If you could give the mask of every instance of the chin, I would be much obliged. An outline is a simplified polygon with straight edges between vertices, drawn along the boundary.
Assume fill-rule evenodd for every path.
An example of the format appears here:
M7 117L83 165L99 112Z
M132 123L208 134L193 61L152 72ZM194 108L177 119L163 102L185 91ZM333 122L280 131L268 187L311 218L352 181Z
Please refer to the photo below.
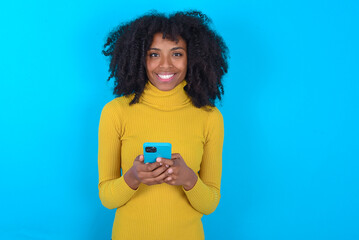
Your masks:
M171 82L173 83L159 82L154 82L154 83L152 82L153 85L158 89L162 91L167 91L171 90L177 86L178 84Z
M173 89L174 88L176 87L174 86L158 86L157 88L162 91L168 91Z

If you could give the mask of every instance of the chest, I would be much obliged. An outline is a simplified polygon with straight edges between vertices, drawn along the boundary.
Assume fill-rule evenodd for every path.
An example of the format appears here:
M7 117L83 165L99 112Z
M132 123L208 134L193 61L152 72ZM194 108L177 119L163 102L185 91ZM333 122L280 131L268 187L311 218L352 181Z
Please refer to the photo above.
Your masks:
M172 153L180 153L187 165L196 172L199 171L203 153L203 147L205 140L205 128L206 120L204 116L195 112L190 110L186 111L164 112L158 111L141 111L141 109L133 113L128 113L123 129L123 134L121 140L121 164L123 169L125 170L131 167L136 156L143 153L143 148L142 146L144 142L168 142L172 144Z

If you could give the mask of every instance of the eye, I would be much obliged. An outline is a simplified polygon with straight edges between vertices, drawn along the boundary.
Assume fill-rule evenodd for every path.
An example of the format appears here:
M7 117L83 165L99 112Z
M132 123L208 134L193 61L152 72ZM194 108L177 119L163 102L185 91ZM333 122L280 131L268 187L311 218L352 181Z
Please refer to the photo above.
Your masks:
M149 53L149 57L158 57L159 55L160 54L154 53Z
M172 56L179 57L183 56L183 54L179 52L177 52L172 54L174 55Z

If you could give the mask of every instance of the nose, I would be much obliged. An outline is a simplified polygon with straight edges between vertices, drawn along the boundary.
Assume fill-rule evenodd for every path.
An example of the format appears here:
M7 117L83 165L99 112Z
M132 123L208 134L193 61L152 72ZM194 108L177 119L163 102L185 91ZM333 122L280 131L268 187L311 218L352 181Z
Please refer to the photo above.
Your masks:
M160 63L160 67L164 68L168 68L172 67L172 62L170 56L171 55L166 56L162 55Z

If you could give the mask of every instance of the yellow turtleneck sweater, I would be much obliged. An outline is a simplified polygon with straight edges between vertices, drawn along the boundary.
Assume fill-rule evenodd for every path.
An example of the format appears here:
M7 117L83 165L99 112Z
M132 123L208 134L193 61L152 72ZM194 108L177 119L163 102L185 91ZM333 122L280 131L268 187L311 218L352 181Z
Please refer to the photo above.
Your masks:
M116 98L105 105L102 111L99 125L98 140L99 195L102 203L106 208L112 209L117 208L112 231L112 240L165 240L169 239L194 240L204 239L204 233L201 219L204 214L208 215L216 209L220 199L220 189L222 165L222 150L224 134L223 119L219 110L215 106L209 111L193 106L184 89L187 82L183 81L170 91L161 91L148 82L138 104L128 106L133 96L125 96ZM124 180L123 175L132 167L135 157L143 153L143 142L170 142L172 146L172 153L180 153L186 163L199 177L194 187L187 192L182 186L176 186L165 183L149 186L142 183L136 190L131 189ZM123 173L121 177L121 168Z

